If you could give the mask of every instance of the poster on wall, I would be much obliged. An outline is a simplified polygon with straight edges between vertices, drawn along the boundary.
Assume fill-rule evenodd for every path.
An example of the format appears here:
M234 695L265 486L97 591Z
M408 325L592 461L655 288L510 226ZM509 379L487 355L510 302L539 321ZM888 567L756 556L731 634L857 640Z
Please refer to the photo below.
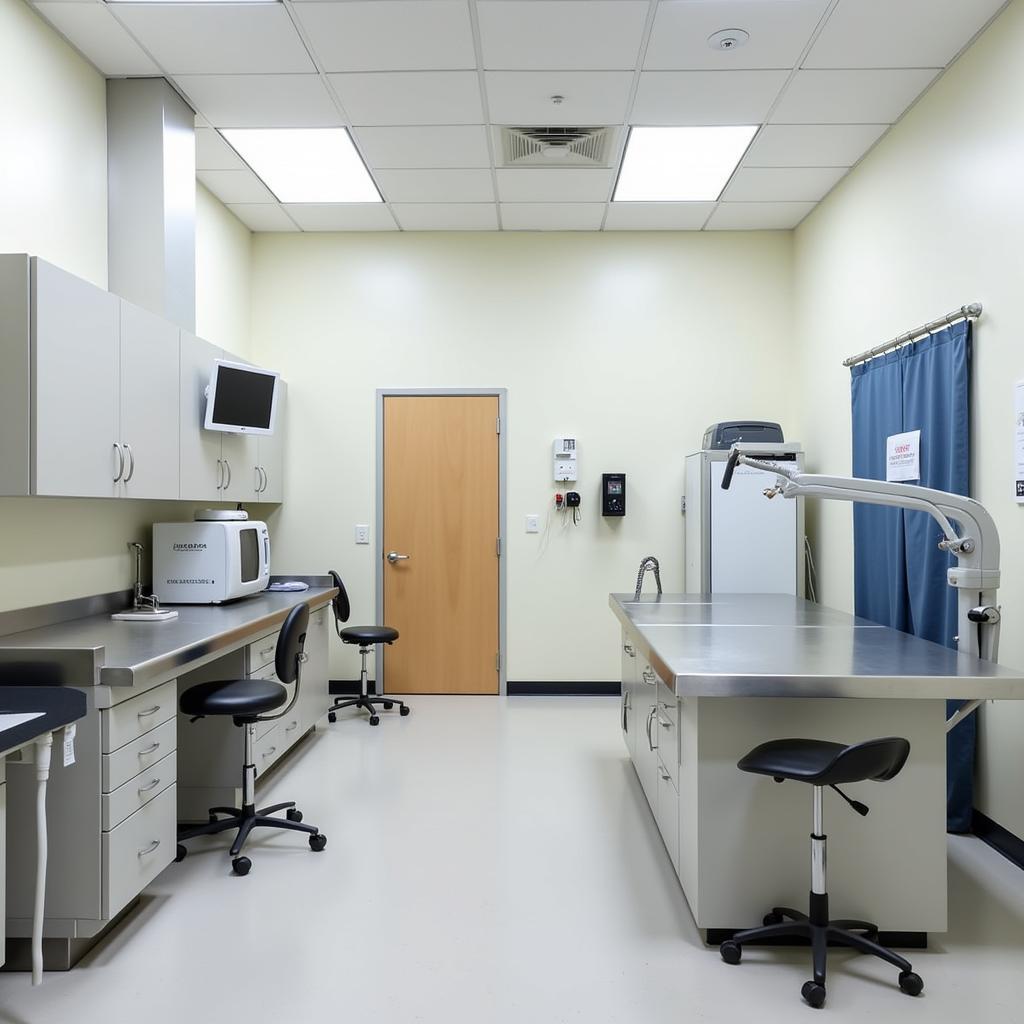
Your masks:
M1015 466L1015 496L1018 504L1024 504L1024 380L1016 382L1014 396L1015 431L1014 444Z

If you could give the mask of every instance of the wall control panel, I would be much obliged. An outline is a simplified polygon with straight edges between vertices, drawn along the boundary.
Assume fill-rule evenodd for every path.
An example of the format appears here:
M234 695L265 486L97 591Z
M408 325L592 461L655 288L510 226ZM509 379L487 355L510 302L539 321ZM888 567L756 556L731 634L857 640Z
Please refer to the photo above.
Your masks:
M625 510L626 486L624 473L602 473L602 515L608 517L625 517Z
M554 438L553 447L553 465L554 481L560 481L570 482L578 480L577 451L577 439L572 437Z

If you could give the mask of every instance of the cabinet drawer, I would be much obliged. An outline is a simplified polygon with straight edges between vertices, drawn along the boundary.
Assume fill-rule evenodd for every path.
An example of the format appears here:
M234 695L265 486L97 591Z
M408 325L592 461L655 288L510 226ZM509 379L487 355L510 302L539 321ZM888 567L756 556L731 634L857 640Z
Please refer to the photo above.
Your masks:
M657 753L662 766L668 771L674 783L678 786L679 763L679 731L676 722L665 714L664 710L660 704L656 713L657 725Z
M278 722L279 733L283 742L283 749L289 749L304 732L303 719L300 703L298 704L283 718Z
M673 691L659 678L657 690L657 698L660 704L667 706L671 710L674 716L677 700Z
M679 860L679 797L675 784L659 758L658 771L658 790L656 818L659 830L674 867L678 874Z
M172 750L163 758L114 790L102 796L102 830L108 831L116 827L129 816L150 802L176 781L176 752Z
M268 731L258 738L255 744L255 765L258 776L272 765L283 751L284 745L280 735L280 722L272 723Z
M251 678L267 679L280 683L275 671L275 667L273 663L249 673ZM275 713L286 707L293 697L294 684L281 684L286 691L286 700L280 707L270 714ZM264 736L277 722L272 721L257 723L257 738ZM288 718L298 715L297 709L293 709Z
M159 725L176 716L176 702L177 680L171 680L153 689L100 712L102 747L102 753L111 753Z
M171 719L111 753L102 755L102 787L104 793L110 793L175 750L177 739L177 717Z
M113 829L102 834L103 918L110 919L145 888L174 858L176 847L176 826L177 786L172 784L158 796Z
M247 648L247 662L249 675L256 675L256 670L274 662L279 633L275 632L266 635L254 642L249 644Z

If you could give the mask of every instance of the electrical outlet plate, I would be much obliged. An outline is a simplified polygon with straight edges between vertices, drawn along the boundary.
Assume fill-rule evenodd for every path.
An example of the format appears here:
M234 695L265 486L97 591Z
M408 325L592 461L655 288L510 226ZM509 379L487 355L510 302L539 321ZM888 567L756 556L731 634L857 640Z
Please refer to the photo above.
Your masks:
M534 533L534 534L539 532L539 516L536 514L530 514L526 516L526 533Z
M369 526L366 524L357 524L355 527L355 543L357 544L364 545L369 544Z

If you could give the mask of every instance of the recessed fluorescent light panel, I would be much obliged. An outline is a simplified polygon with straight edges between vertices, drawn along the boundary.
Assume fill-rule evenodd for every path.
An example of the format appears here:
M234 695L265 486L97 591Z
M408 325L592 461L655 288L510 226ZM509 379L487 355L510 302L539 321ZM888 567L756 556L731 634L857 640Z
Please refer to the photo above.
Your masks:
M711 127L635 127L631 129L613 200L623 202L702 202L717 201L757 131L758 126L715 126Z
M222 129L221 134L282 203L382 203L382 198L353 144L347 129Z

